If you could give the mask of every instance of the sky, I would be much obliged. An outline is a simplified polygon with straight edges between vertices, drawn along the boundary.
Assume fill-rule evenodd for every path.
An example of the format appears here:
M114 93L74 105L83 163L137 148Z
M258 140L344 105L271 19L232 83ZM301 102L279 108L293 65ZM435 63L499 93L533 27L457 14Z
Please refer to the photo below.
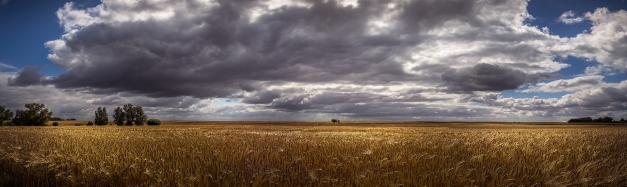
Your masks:
M74 1L53 0L0 0L0 104L13 110L24 108L24 103L45 103L55 117L92 120L96 109L102 105L110 111L127 103L143 106L149 118L168 120L275 120L326 121L335 118L350 121L561 121L579 117L600 117L627 118L627 2L620 0L388 0L375 1L339 0L91 0Z

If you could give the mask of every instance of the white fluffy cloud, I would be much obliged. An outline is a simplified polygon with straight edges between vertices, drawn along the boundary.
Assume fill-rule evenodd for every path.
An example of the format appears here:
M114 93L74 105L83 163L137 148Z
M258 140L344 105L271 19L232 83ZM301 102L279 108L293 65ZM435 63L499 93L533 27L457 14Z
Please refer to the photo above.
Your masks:
M621 10L614 12L609 11L607 8L599 8L592 12L587 12L584 16L592 22L593 26L588 33L582 33L573 38L565 45L570 47L570 55L595 60L609 67L616 68L620 70L627 70L627 11Z
M566 11L568 12L565 12L561 15L558 17L558 21L559 21L565 24L574 24L582 22L584 19L584 17L578 16L576 16L575 12L571 11Z

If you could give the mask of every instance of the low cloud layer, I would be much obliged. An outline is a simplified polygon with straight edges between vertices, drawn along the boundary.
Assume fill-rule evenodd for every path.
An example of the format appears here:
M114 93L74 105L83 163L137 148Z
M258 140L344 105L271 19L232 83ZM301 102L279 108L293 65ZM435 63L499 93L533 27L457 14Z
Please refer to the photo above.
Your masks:
M71 106L51 101L66 107L58 109L65 115L78 115L88 108L102 105L112 107L130 103L146 106L149 113L167 119L293 119L310 120L338 116L360 119L405 120L489 120L507 119L556 120L552 116L580 115L621 109L623 83L603 83L603 73L627 70L627 13L623 10L612 12L605 7L578 16L573 12L567 12L556 19L568 25L588 20L594 25L589 31L570 38L549 35L548 28L542 29L526 24L532 17L527 11L526 0L368 1L349 2L331 0L275 1L158 1L142 0L131 3L119 0L103 0L101 5L83 9L69 2L56 13L65 32L62 37L45 43L50 52L48 59L56 66L67 70L58 76L46 77L39 72L41 68L28 66L15 73L4 73L5 87L14 90L3 94L26 100L32 97L17 94L28 89L38 90L53 89L59 93L75 93L88 102ZM570 66L559 60L569 56L600 62L599 68L590 68L574 79L562 79L556 72ZM571 93L561 98L503 98L498 94L503 90L517 90L528 93L565 92ZM612 107L600 108L585 100L592 94L612 99L600 102ZM0 104L15 106L12 101L0 101Z

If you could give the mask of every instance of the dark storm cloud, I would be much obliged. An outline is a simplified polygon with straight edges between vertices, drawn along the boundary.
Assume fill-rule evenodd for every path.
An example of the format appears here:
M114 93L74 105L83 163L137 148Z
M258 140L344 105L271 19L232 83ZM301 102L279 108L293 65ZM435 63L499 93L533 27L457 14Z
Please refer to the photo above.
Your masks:
M89 25L62 40L72 54L81 54L89 63L84 62L71 67L68 72L60 75L49 82L60 88L87 87L101 89L123 90L128 92L145 94L152 97L167 97L189 95L200 98L215 97L224 97L241 90L252 91L257 90L259 81L320 82L339 80L373 83L380 83L406 79L411 76L404 72L401 65L397 62L388 58L399 51L387 46L395 42L369 41L369 37L364 36L364 30L370 14L376 13L377 5L365 3L358 8L340 7L333 0L326 3L315 0L311 8L293 7L284 7L270 14L260 16L256 22L248 23L249 19L244 10L251 3L224 1L219 6L192 19L171 20L163 21L151 20L113 24L101 23ZM73 59L50 59L60 66ZM367 42L371 45L360 45Z
M13 86L22 86L20 87L40 84L42 80L44 77L44 75L39 73L39 72L42 68L43 67L35 66L25 66L24 68L19 71L17 76L8 78L8 85Z
M281 93L277 91L261 91L259 92L254 94L253 96L244 98L242 101L243 103L252 104L266 104L270 103L275 99L280 97L281 95Z
M457 20L472 23L477 20L472 20L475 16L469 16L477 13L475 8L476 2L465 0L448 0L444 1L432 0L428 0L424 1L409 1L404 6L400 18L404 23L407 28L404 32L413 34L420 30L427 30L436 26L440 26L448 21Z
M368 34L369 23L385 14L389 1L360 1L358 6L341 6L335 1L307 1L311 7L285 6L254 18L249 16L253 7L262 7L258 1L218 1L218 5L207 10L186 6L191 15L187 17L176 15L166 20L152 19L108 23L104 21L88 25L60 39L47 44L53 54L50 58L56 66L68 68L67 72L51 79L48 83L60 88L73 88L86 87L112 93L123 91L157 97L193 96L198 98L225 97L243 90L251 92L260 89L260 84L294 82L325 82L342 81L360 84L385 84L403 81L427 81L405 71L398 57L407 56L410 51L408 47L418 44L427 35L419 34L441 26L448 21L460 21L476 26L486 25L475 18L481 7L477 7L479 2L461 0L439 1L415 1L399 3L398 25L392 24L385 34ZM137 12L159 10L153 6L138 5L128 9ZM110 10L123 9L122 5L107 6ZM496 1L483 6L496 6L501 4ZM100 20L112 18L105 16ZM171 2L175 5L183 2ZM410 34L405 37L398 34Z
M546 74L541 73L537 74L527 74L519 70L497 65L487 64L480 63L472 67L448 70L441 75L442 81L446 82L446 86L452 91L457 92L488 91L501 91L505 90L516 89L520 86L530 83L536 83L542 79L556 78L556 75Z

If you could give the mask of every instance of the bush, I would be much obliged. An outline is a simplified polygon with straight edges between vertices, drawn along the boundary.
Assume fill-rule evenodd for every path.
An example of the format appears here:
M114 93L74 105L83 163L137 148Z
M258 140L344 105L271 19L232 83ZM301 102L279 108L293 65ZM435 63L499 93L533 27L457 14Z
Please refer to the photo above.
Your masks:
M160 125L161 123L162 122L158 119L148 119L147 121L147 125Z
M75 126L82 126L82 124L80 123L75 123L74 127Z
M58 126L60 124L58 122L54 122L53 121L52 126Z
M4 122L0 121L0 126L13 126L14 124L10 121Z
M50 121L66 121L64 119L57 117L54 117L50 118Z
M91 121L87 121L89 122L85 125L89 126L93 126L95 124Z

